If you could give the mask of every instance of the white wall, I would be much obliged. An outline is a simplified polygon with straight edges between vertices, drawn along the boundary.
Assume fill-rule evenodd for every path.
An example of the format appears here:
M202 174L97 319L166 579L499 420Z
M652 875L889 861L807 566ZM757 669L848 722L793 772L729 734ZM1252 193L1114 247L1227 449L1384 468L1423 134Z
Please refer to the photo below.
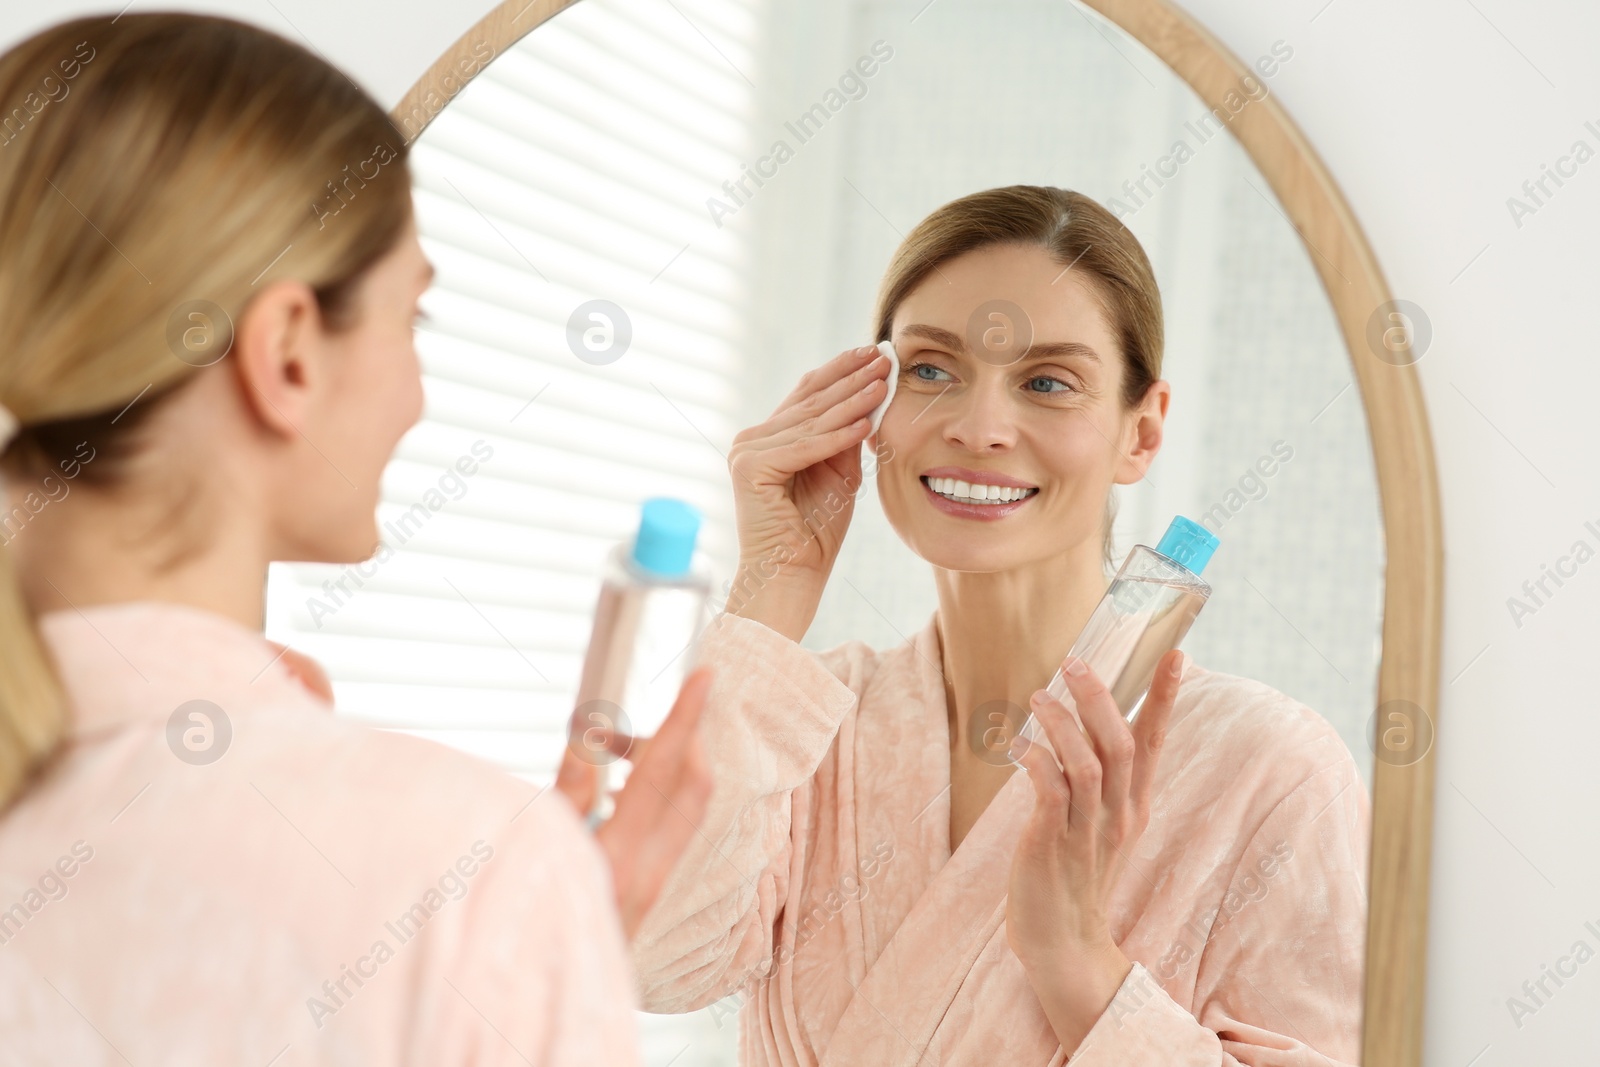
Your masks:
M1593 549L1600 541L1583 523L1600 519L1600 492L1588 462L1600 440L1589 404L1599 383L1589 311L1600 279L1591 240L1600 230L1600 163L1592 162L1518 229L1505 201L1582 136L1595 149L1600 141L1582 122L1600 119L1600 85L1589 49L1600 36L1600 11L1593 4L1342 0L1271 4L1261 0L1190 0L1189 9L1237 53L1251 55L1279 34L1292 40L1297 54L1274 89L1327 163L1373 243L1395 294L1427 309L1435 339L1419 366L1434 432L1446 526L1446 585L1426 1062L1437 1067L1574 1062L1600 1038L1600 964L1586 963L1533 1014L1514 1023L1506 1001L1581 940L1600 950L1585 921L1600 923L1600 863L1590 845L1600 820L1600 778L1593 770L1600 741L1591 686L1580 686L1580 671L1600 631L1600 567L1584 568L1518 629L1506 600L1583 537Z
M1600 488L1590 469L1600 430L1590 408L1600 384L1600 361L1589 317L1600 282L1592 240L1600 233L1600 160L1591 160L1533 215L1515 226L1505 201L1582 138L1600 148L1584 121L1600 122L1600 73L1590 55L1600 35L1600 8L1586 1L1431 0L1186 0L1185 5L1238 55L1255 56L1281 36L1297 50L1272 87L1334 173L1374 245L1396 295L1423 306L1435 336L1419 365L1435 435L1446 523L1447 587L1432 915L1427 1063L1435 1067L1575 1062L1600 1040L1600 962L1588 961L1518 1028L1505 1002L1582 939L1598 951L1600 918L1600 861L1591 845L1600 831L1600 731L1593 688L1579 677L1600 630L1600 563L1584 567L1517 628L1506 600L1581 540L1600 545L1584 522L1600 523ZM391 105L438 51L493 5L486 0L272 0L174 4L236 14L291 35L297 29ZM0 45L67 14L108 8L71 0L44 5L3 0Z

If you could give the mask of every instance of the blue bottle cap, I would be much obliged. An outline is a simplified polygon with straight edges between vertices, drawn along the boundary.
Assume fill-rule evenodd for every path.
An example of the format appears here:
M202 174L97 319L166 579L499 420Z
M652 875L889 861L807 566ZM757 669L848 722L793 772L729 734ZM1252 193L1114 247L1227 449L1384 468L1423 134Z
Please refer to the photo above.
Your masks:
M665 497L648 499L643 503L639 527L631 552L631 559L634 564L655 577L676 578L688 573L702 516L694 507L680 500Z
M1202 526L1183 516L1175 516L1156 547L1156 551L1183 565L1196 575L1201 573L1212 556L1219 543L1218 538Z

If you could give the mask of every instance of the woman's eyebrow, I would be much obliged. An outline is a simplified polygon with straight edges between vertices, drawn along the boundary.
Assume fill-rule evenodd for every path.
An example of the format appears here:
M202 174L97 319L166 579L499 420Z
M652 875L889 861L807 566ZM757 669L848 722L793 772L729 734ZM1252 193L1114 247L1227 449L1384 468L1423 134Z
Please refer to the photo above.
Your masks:
M949 348L953 351L964 353L966 349L965 341L953 332L934 326L922 324L912 324L905 327L903 331L904 335L921 337L943 347Z
M1067 357L1081 357L1098 363L1102 361L1097 353L1089 346L1080 342L1036 342L1021 357L1022 361Z
M1059 342L1034 342L1016 362L1068 357L1077 357L1091 360L1097 363L1103 362L1093 348L1086 344L1074 341ZM939 327L923 324L911 324L903 328L904 335L920 337L960 354L966 354L968 350L965 342L959 335Z

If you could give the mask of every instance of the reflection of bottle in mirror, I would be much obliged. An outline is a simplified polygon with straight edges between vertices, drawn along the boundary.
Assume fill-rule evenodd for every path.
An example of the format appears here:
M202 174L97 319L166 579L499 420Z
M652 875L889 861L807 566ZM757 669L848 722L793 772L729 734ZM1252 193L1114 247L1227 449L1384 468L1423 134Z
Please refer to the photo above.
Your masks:
M1176 516L1155 549L1137 544L1129 554L1067 655L1081 658L1110 690L1125 719L1132 723L1144 701L1161 657L1178 645L1211 595L1211 586L1199 577L1219 543L1215 535L1188 518ZM1076 714L1074 700L1067 688L1063 671L1059 667L1046 689ZM1042 729L1030 713L1020 734L1032 742L1045 741Z
M701 517L694 507L671 498L653 498L643 503L637 536L613 550L607 559L569 732L569 745L579 758L597 767L597 796L588 816L591 828L610 816L613 803L608 791L626 780L626 764L611 775L610 766L623 758L609 744L613 732L641 739L652 737L670 711L693 656L692 648L705 622L711 584L704 567L695 564L694 553Z

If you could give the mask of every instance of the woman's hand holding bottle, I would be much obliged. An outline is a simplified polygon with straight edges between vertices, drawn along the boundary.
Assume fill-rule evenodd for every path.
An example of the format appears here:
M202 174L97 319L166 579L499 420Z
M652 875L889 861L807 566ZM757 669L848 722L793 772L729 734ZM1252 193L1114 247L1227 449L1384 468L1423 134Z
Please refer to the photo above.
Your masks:
M825 584L838 555L862 479L859 445L870 433L869 415L885 395L890 361L871 346L846 351L805 376L765 422L737 433L729 454L741 559L726 611L757 621L799 642L815 614Z
M1064 665L1064 676L1082 722L1081 728L1066 706L1043 689L1034 694L1032 711L1042 724L1050 748L1018 736L1011 747L1032 780L1036 804L1014 851L1006 909L1007 941L1022 965L1065 1052L1072 1055L1117 992L1133 965L1112 937L1110 926L1111 896L1149 819L1152 785L1179 688L1183 654L1174 648L1163 656L1135 722L1129 727L1107 686L1085 663L1076 675Z
M697 833L713 787L713 778L698 727L713 674L709 667L700 667L688 674L670 713L652 739L635 738L613 730L605 730L604 747L618 758L628 758L634 766L622 789L615 794L615 812L594 833L610 864L617 908L625 936L630 942L686 846ZM569 799L581 815L593 809L599 779L592 758L580 758L570 745L557 774L555 788Z

